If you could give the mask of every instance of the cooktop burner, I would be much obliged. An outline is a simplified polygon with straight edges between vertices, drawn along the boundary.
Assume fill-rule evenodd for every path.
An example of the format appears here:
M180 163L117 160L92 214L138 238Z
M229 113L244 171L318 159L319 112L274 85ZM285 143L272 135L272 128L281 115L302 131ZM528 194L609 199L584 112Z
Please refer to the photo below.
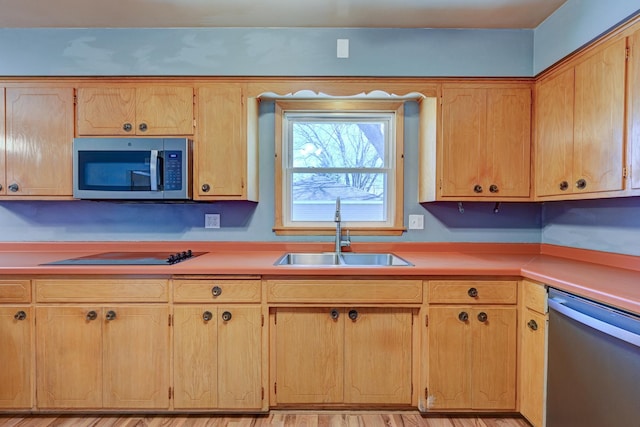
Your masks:
M50 262L42 265L172 265L204 254L204 252L193 252L189 250L173 253L161 252L108 252Z

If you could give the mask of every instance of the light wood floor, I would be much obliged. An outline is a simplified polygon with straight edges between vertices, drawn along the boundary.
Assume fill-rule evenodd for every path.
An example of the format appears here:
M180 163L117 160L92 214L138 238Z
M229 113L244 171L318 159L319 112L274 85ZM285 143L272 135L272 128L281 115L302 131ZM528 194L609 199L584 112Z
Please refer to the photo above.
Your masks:
M269 415L259 416L202 416L198 415L178 416L91 416L0 416L0 427L7 427L192 427L247 427L264 426L287 427L413 427L419 426L434 427L530 427L529 423L521 418L467 417L444 417L432 416L424 417L416 413L409 412L395 413L312 413L278 412L272 411Z

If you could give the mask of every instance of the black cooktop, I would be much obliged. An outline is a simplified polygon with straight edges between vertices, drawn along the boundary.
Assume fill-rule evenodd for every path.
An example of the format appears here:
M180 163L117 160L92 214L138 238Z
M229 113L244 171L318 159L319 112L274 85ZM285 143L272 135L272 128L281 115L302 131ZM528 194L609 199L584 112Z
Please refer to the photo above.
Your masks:
M42 265L171 265L191 259L204 254L204 252L193 252L189 250L171 253L165 252L108 252L50 262Z

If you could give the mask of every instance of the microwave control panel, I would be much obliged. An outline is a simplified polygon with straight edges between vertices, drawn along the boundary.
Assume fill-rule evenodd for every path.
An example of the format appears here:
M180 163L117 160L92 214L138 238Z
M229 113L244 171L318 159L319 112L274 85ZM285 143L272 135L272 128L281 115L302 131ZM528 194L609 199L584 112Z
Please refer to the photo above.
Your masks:
M178 190L182 190L182 152L178 151L165 151L164 162L165 162L164 191Z

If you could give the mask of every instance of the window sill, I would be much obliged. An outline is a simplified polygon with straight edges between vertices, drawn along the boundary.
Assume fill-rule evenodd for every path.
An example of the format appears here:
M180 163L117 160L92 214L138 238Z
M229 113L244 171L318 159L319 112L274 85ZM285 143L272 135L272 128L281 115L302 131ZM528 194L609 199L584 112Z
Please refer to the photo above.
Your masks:
M300 227L274 227L273 230L276 235L335 235L335 228L331 227L304 228ZM387 228L368 228L364 229L352 228L343 228L344 235L348 229L351 236L363 236L367 235L384 236L398 236L403 234L407 230L404 226L399 228L393 227Z

